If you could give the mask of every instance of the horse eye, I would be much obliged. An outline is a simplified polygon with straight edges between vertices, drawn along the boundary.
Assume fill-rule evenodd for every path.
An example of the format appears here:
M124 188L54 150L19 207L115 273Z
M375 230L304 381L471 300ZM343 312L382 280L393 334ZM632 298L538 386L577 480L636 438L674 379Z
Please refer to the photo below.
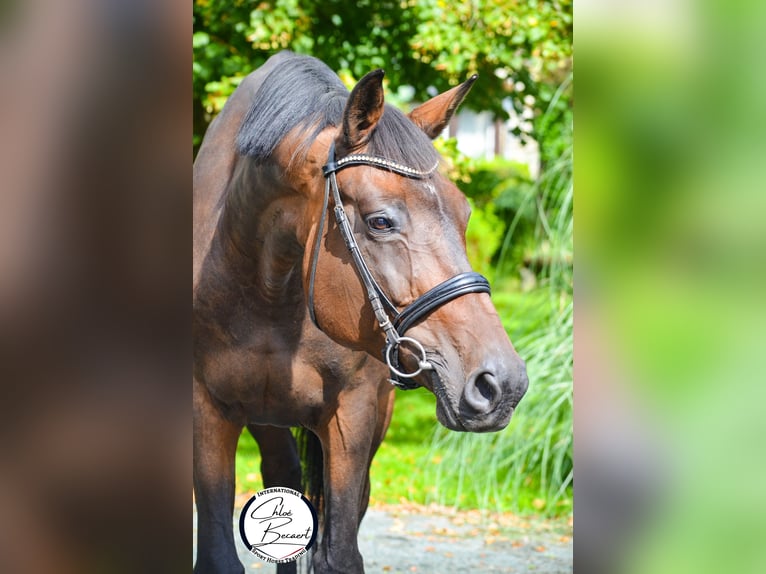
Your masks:
M393 228L393 224L388 218L381 216L373 216L368 219L367 222L369 228L375 231L385 231Z

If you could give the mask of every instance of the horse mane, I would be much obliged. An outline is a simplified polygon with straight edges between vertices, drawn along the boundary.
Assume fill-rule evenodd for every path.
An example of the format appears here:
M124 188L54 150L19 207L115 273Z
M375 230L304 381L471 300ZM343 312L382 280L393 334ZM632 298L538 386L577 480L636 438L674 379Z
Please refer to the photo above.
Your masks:
M304 143L296 150L293 160L306 153L311 143L327 127L340 125L343 112L349 93L337 75L323 63L315 58L291 53L264 78L255 95L237 136L237 148L240 154L262 161L268 160L283 138L297 127L301 128ZM430 170L440 158L427 135L398 109L386 103L383 115L370 136L367 152L423 171Z

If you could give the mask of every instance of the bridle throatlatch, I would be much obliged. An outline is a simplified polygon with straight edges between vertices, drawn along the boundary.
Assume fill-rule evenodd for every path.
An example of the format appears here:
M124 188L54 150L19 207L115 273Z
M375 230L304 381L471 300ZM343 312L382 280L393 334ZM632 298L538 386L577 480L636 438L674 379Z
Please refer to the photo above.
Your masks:
M383 357L390 371L390 382L399 388L407 390L419 387L412 379L424 371L433 369L422 344L414 338L405 336L407 330L437 308L461 296L471 293L490 293L489 281L479 273L467 272L459 274L439 284L422 295L400 312L382 290L370 271L360 251L343 206L335 174L346 167L365 165L387 170L409 178L424 179L434 172L438 164L427 171L422 171L382 158L365 154L353 154L336 161L334 143L330 146L327 164L323 168L325 187L323 206L313 252L309 281L309 313L314 324L321 329L317 322L314 306L314 287L317 264L330 195L332 190L335 217L341 234L350 253L356 269L365 288L374 314L386 337L386 345L383 351ZM404 342L412 344L419 353L418 368L412 372L403 372L398 357L399 348Z

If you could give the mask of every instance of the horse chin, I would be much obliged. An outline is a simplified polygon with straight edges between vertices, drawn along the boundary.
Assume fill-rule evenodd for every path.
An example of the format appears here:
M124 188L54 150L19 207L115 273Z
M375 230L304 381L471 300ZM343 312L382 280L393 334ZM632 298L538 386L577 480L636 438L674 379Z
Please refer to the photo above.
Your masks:
M459 418L451 400L446 386L444 382L444 377L438 372L443 368L438 358L429 357L429 359L436 368L429 373L428 387L436 397L437 401L436 410L437 420L445 427L450 430L461 432L468 431Z
M437 405L436 412L438 421L449 430L461 432L482 433L496 432L505 428L509 423L514 410L510 408L507 416L495 419L491 422L480 419L462 418L455 414L455 410L452 405L437 398Z
M453 431L464 432L468 431L454 414L451 407L448 404L445 408L441 401L438 401L436 410L437 420L446 428Z

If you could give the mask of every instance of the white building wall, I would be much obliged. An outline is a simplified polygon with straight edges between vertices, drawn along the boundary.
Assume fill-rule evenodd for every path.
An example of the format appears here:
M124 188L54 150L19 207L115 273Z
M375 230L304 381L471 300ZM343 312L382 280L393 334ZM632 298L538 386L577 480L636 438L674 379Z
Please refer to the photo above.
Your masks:
M457 127L456 134L458 150L470 157L490 159L495 156L495 137L496 125L489 112L476 113L470 110L462 110L457 117ZM501 148L505 158L523 163L529 166L530 176L535 179L539 174L539 149L537 143L533 140L525 145L509 131L519 124L519 119L513 110L509 110L511 118L503 124L501 129L503 140Z

